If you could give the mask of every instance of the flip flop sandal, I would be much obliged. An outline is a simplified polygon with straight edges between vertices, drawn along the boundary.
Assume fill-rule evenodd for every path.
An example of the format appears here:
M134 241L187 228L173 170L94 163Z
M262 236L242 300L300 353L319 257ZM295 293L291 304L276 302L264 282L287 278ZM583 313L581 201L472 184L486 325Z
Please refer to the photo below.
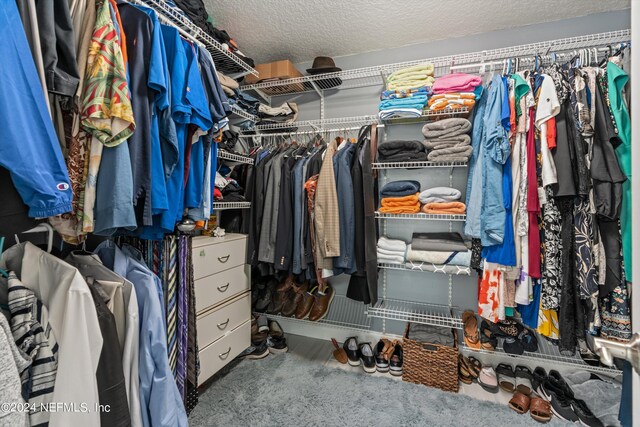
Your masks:
M516 392L509 402L509 407L513 410L520 414L524 414L524 413L528 412L531 402L530 397L526 395L518 392Z
M481 348L480 337L478 331L478 322L476 317L473 311L468 310L463 313L462 317L462 321L464 326L464 341L466 346L471 349L477 350Z
M510 393L514 392L516 388L516 377L512 367L509 365L501 363L495 369L497 375L499 387L504 391Z
M530 398L530 414L533 419L539 422L544 423L549 422L552 417L551 407L549 402L541 398L537 397Z
M473 383L473 378L465 374L465 373L462 368L463 367L459 365L459 380L463 383L468 385Z
M479 360L474 357L470 356L467 360L467 363L469 367L469 372L472 377L476 378L479 376L480 372L482 369L482 364Z
M498 345L498 341L496 336L492 332L487 321L483 320L480 327L480 337L481 345L482 349L490 351L494 351Z
M532 391L532 384L533 376L531 372L527 367L523 366L516 366L515 373L516 387L515 387L517 391L526 395L530 395Z
M470 370L468 363L465 359L464 355L460 354L459 353L458 362L458 366L460 375L462 375L466 377L471 377Z

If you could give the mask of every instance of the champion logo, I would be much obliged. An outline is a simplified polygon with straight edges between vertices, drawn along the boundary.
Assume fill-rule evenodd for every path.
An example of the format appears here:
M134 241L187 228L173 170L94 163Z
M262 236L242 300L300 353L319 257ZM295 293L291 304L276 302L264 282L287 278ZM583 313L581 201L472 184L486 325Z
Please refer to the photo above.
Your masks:
M65 191L69 189L69 184L67 183L58 183L56 187L57 189L61 191Z

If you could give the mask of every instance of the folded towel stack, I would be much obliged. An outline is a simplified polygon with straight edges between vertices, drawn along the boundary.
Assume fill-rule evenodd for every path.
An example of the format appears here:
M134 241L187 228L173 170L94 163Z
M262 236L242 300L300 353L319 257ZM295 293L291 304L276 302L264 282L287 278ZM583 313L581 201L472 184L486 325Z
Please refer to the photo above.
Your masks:
M466 211L466 205L458 200L461 198L461 192L455 188L445 187L437 187L425 190L419 194L419 200L423 205L421 209L422 213L435 214L464 214Z
M469 266L471 258L471 251L469 251L462 238L458 233L443 233L413 233L412 242L407 247L406 259L410 262L424 262L434 264L441 264L463 266Z
M428 109L434 111L440 111L448 109L453 110L464 107L468 107L470 110L475 104L476 94L473 92L460 92L458 93L450 93L433 95L428 102Z
M420 184L418 181L408 180L401 180L399 181L393 181L388 183L384 185L380 192L382 197L389 197L394 198L414 195L420 191Z
M410 96L401 98L385 99L380 102L379 107L379 117L382 119L386 119L400 117L417 117L421 116L423 110L427 104L428 98L426 94L416 94Z
M425 161L427 157L425 146L422 142L418 141L392 140L394 141L386 141L378 145L378 161L383 162L421 161Z
M407 245L403 240L390 239L383 236L379 238L377 246L377 260L379 263L404 264L407 249Z
M482 79L480 76L461 73L454 73L446 75L440 77L433 83L432 88L434 94L440 94L462 92L473 92L476 88L482 84Z
M387 90L406 90L415 89L427 86L432 86L435 81L434 74L435 68L433 64L427 63L406 68L396 71L388 76L387 81Z
M455 188L445 187L435 187L422 191L419 195L419 200L421 204L450 202L459 200L461 196L461 192Z
M433 64L423 64L399 70L388 76L386 84L386 90L382 92L379 108L379 115L380 119L420 117L427 104L428 97L431 93L430 88L435 80L433 76L434 68Z
M425 124L422 130L425 139L424 144L428 151L428 160L433 161L466 161L471 154L472 150L470 138L468 134L471 130L472 126L470 121L464 118L450 118Z
M399 197L386 197L381 200L381 206L379 210L382 213L394 214L409 213L416 213L420 212L420 205L417 192L414 194L409 196Z

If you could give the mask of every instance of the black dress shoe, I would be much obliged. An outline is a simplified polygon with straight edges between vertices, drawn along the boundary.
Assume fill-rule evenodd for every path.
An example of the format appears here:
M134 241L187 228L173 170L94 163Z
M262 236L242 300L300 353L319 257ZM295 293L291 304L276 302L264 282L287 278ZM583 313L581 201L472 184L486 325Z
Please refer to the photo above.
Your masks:
M359 366L361 362L360 359L360 352L358 344L356 337L350 337L344 342L343 347L347 355L349 365L354 366Z
M577 416L581 424L586 426L593 427L604 427L603 423L594 415L583 400L575 399L571 402L571 406L574 412Z
M403 351L401 343L397 343L394 350L389 362L390 371L391 375L397 376L401 376L403 371Z
M360 361L361 359L362 365L365 372L370 373L376 373L376 364L375 359L371 345L368 343L363 343L359 345Z

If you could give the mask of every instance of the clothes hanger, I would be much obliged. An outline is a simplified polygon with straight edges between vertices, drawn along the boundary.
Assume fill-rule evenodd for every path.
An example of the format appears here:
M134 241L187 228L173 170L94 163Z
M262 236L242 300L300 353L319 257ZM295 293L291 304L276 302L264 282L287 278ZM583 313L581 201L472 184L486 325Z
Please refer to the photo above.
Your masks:
M3 250L4 240L5 240L4 236L0 236L0 257L1 257ZM0 269L0 275L6 278L9 278L9 276L8 272L1 268Z
M35 227L31 229L24 231L19 234L35 233L44 232L48 233L47 244L47 253L51 253L53 246L54 229L50 224L46 223L40 223ZM15 239L17 244L20 244L20 241L18 237L18 234L14 234Z

